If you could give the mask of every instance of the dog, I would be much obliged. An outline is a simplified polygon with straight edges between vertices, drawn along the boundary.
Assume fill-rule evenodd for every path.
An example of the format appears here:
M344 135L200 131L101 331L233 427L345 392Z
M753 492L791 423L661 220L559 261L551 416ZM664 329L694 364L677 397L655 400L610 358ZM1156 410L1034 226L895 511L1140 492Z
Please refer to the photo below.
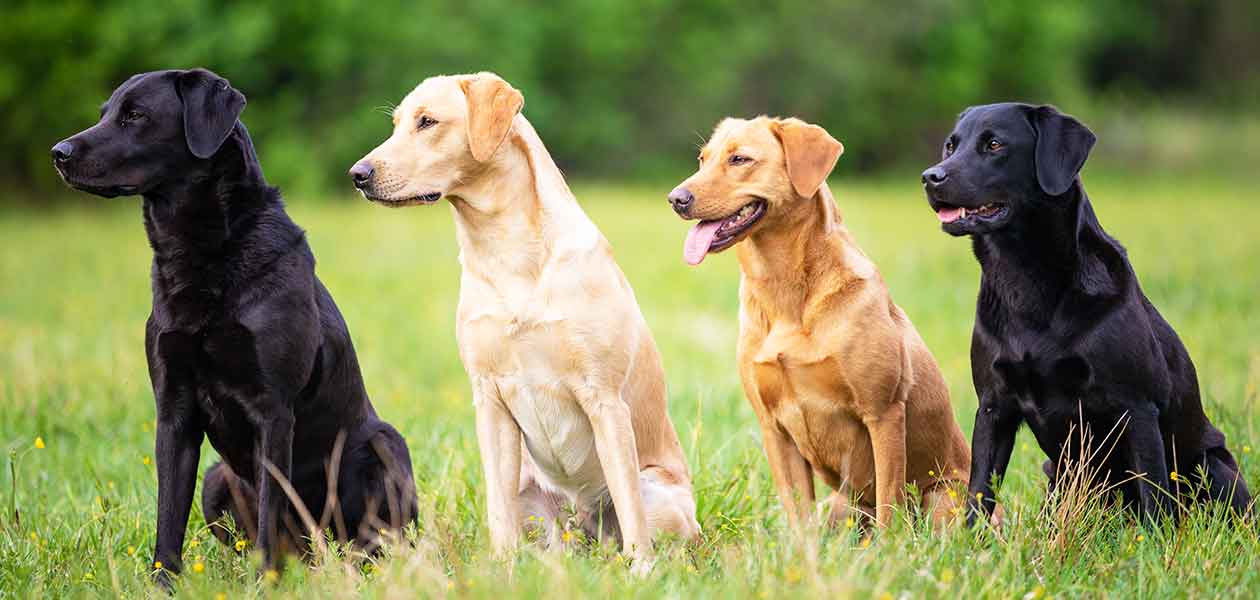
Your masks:
M699 154L699 170L669 193L668 200L681 218L700 221L689 231L684 246L685 261L696 266L709 254L736 247L741 271L738 364L744 391L757 416L776 488L791 525L797 529L813 508L815 473L833 490L829 500L833 522L856 510L886 527L909 481L922 492L922 506L938 524L951 520L960 512L957 495L965 485L969 453L966 441L952 414L948 390L936 362L906 314L893 301L874 263L862 252L843 223L826 180L843 151L843 145L818 126L795 119L757 118L750 120L724 119Z
M979 401L973 436L969 494L969 520L990 510L994 501L994 482L1005 475L1018 427L1026 422L1049 459L1045 469L1053 480L1067 461L1097 470L1097 484L1119 487L1124 503L1149 520L1170 509L1173 497L1223 501L1239 512L1248 510L1250 495L1221 432L1207 419L1201 404L1194 364L1174 330L1145 296L1123 247L1102 229L1078 176L1097 138L1083 123L1051 106L1005 103L970 108L962 113L944 145L942 160L921 175L927 197L946 234L970 237L982 271L971 349L972 376ZM1082 442L1082 429L1110 447L1087 449Z
M354 184L367 199L391 207L433 204L445 196L453 210L462 269L456 329L460 355L470 379L486 487L489 530L494 554L507 557L517 545L522 528L541 524L550 544L559 543L561 510L569 503L576 508L579 525L590 535L618 537L641 573L650 568L653 536L668 531L690 540L699 534L688 468L667 409L665 381L660 357L630 286L614 260L608 242L581 209L543 143L522 112L523 94L493 73L428 77L393 112L393 134L349 170Z
M265 568L280 568L279 554L311 531L296 528L300 516L281 485L291 485L304 507L320 515L319 528L335 524L337 537L373 549L384 526L397 530L416 516L416 495L407 445L396 430L378 417L369 400L346 325L331 296L314 273L315 262L303 231L287 216L279 192L266 183L249 134L238 118L247 103L243 94L210 70L160 70L134 75L111 94L96 125L53 146L52 156L63 181L76 189L104 197L142 195L145 227L152 250L152 313L146 325L145 347L156 403L157 534L153 559L161 564L158 581L169 588L172 574L178 574L203 435L223 458L204 474L202 502L205 519L221 542L232 544L223 517L230 515L263 552Z

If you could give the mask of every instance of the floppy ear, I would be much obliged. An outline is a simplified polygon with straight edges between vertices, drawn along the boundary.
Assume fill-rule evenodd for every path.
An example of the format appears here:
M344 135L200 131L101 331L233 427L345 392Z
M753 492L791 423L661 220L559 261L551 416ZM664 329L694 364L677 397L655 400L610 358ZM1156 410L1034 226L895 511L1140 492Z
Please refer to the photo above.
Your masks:
M203 69L195 69L179 73L177 81L177 90L183 102L183 114L185 137L189 149L196 158L206 159L214 155L231 132L246 103L245 95L230 86L228 81L214 73Z
M504 80L492 75L483 75L459 81L466 98L468 111L467 128L467 135L473 158L479 162L487 161L497 150L506 138L514 118L523 107L523 95Z
M797 194L806 198L812 197L819 189L833 169L844 149L842 144L821 127L795 119L787 119L774 122L772 129L780 140L784 150L788 177Z
M1076 178L1096 140L1096 136L1084 125L1074 118L1061 113L1052 106L1044 105L1034 108L1030 119L1037 134L1035 154L1036 175L1039 183L1044 192L1052 196L1061 195L1069 189Z

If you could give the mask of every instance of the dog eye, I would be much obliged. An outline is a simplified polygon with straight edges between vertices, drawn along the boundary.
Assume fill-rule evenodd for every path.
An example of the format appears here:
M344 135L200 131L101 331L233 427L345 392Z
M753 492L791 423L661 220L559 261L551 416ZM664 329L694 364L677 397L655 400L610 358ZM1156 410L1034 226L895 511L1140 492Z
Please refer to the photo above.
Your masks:
M742 155L734 154L728 158L728 164L734 166L738 166L750 162L751 158Z
M999 140L995 139L991 139L988 143L987 147L990 152L995 152L1000 150L1003 148L1003 144Z
M436 120L426 115L425 116L421 116L418 122L417 127L419 130L423 130L433 126L433 125L438 124Z
M124 120L128 122L134 122L143 119L145 115L142 113L134 110L129 112L124 116Z
M955 146L954 141L950 140L946 142L944 147L945 155L948 156L954 152Z

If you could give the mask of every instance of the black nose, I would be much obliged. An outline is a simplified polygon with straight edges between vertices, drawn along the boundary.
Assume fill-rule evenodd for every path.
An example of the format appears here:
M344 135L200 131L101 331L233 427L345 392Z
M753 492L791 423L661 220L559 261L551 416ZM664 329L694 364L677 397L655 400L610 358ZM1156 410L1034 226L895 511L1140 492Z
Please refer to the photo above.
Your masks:
M678 215L686 217L694 203L694 195L687 189L679 186L670 192L668 199L674 210Z
M369 183L374 173L374 169L372 165L364 160L355 164L348 172L351 177L356 188L362 189Z
M945 182L948 178L948 174L944 169L939 166L935 166L925 170L922 174L922 181L924 185L937 186Z
M74 145L67 140L63 140L52 147L51 152L53 159L57 162L65 162L71 157L74 151Z

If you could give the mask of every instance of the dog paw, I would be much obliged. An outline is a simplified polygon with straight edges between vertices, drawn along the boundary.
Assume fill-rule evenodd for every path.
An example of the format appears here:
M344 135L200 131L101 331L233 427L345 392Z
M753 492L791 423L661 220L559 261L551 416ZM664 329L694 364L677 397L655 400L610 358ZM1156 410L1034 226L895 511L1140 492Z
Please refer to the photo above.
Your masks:
M652 571L656 562L654 557L650 556L643 556L634 558L629 571L634 576L640 578L646 578Z

